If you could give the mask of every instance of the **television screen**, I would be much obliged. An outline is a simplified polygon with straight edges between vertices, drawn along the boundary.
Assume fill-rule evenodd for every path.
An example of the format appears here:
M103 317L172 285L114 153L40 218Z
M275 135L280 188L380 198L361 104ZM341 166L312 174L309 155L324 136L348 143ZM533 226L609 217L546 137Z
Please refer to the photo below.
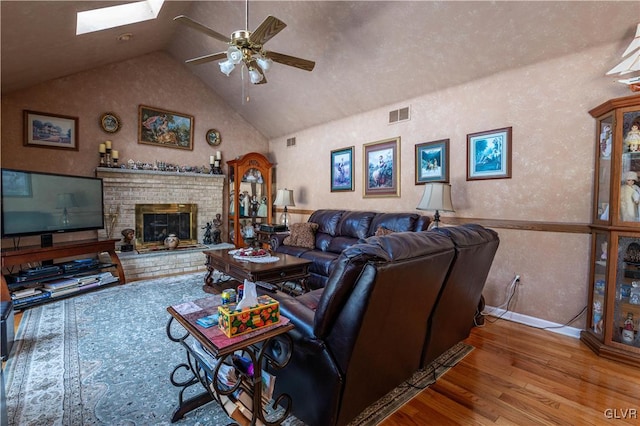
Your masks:
M6 169L1 170L2 189L1 198L1 237L8 237L100 229L104 228L103 196L102 179L95 178Z

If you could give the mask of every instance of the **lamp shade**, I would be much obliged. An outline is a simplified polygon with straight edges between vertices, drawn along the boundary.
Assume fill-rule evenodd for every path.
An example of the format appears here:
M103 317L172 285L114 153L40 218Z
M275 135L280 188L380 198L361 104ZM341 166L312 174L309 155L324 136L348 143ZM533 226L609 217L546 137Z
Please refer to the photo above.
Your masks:
M284 207L291 206L295 206L293 194L293 190L289 190L285 188L286 189L278 189L277 191L276 198L273 205Z
M454 212L454 210L451 199L451 185L446 183L427 183L425 186L423 195L416 209L421 210L426 210L447 211Z

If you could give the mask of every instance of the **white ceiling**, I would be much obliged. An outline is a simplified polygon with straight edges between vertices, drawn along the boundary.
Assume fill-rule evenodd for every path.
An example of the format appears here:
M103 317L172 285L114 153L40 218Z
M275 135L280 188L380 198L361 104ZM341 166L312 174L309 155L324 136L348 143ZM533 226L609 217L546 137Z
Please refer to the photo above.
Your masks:
M288 25L265 45L266 49L317 61L312 73L275 63L267 75L268 83L249 87L250 102L243 104L241 78L237 69L228 77L220 73L216 62L200 65L185 65L267 138L281 137L312 126L387 105L399 104L416 96L484 77L500 71L550 59L602 44L618 43L620 49L614 53L609 64L612 68L632 38L640 18L640 1L611 1L563 2L543 1L523 2L445 1L256 1L249 2L249 29L254 30L267 15L273 15ZM75 15L77 11L121 3L112 1L5 1L0 2L1 26L1 86L3 94L38 83L158 50L165 50L179 61L225 50L225 44L173 21L174 16L184 14L225 35L245 27L245 1L167 1L156 20L75 37ZM133 33L132 41L118 42L115 37L127 32Z

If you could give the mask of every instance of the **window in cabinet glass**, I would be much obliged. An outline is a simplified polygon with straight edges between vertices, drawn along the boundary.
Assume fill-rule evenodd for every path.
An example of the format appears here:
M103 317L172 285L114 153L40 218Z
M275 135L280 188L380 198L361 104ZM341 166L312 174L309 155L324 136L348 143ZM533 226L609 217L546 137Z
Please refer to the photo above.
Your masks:
M618 268L614 308L614 318L612 334L613 341L636 347L640 347L640 340L638 332L640 328L639 320L640 316L640 266L640 238L624 237L618 238Z
M592 323L591 325L593 332L601 336L603 335L603 322L605 302L606 276L606 269L608 253L608 234L599 233L595 235L596 240L595 244L595 248L598 254L595 258L594 273L593 279L594 281L593 288Z
M623 222L636 222L640 221L640 216L638 208L640 204L640 185L638 173L640 172L640 111L634 111L623 114L623 144L622 167L622 180L620 194L620 217Z

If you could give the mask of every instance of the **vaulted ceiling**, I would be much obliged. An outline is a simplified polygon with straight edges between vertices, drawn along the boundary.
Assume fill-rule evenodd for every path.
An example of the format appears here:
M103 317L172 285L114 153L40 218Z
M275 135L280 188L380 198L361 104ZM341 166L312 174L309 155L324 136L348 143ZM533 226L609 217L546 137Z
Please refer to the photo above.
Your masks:
M399 104L413 97L481 78L501 71L551 59L603 44L619 43L609 62L612 68L632 38L640 18L640 1L571 1L495 2L473 1L250 1L249 6L249 30L255 29L266 16L273 15L288 25L265 45L266 49L316 61L316 68L309 72L275 63L267 74L268 84L246 86L250 102L243 102L242 80L238 68L228 77L221 73L216 62L199 65L185 65L267 138L281 137L309 127L383 106ZM76 11L123 3L111 1L1 1L1 86L3 94L49 80L163 49L178 61L226 50L226 44L173 21L174 16L184 14L225 35L245 27L246 1L166 1L158 19L75 37ZM133 36L129 41L117 41L117 35L130 32Z

